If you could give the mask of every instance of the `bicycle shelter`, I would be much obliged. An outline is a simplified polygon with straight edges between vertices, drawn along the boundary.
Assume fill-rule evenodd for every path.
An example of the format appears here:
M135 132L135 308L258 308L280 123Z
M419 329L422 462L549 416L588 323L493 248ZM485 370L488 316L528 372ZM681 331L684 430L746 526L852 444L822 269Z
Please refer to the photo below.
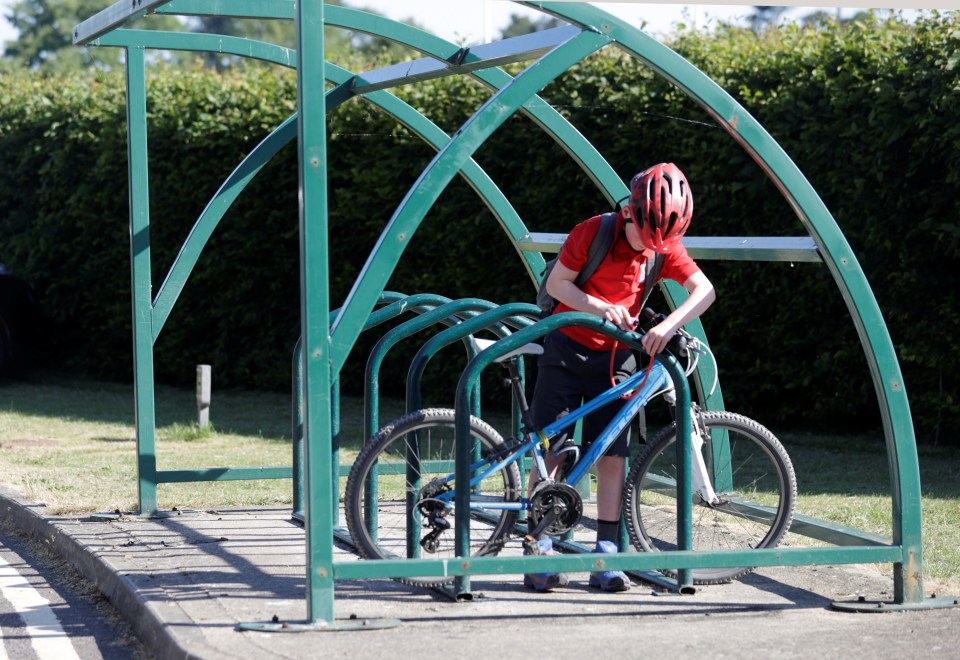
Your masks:
M557 252L564 236L530 232L507 198L471 156L508 117L520 112L557 142L611 203L628 193L622 180L592 144L538 95L539 91L578 62L604 48L616 48L642 62L698 103L754 160L791 206L808 235L799 237L686 238L684 242L694 259L819 262L828 268L846 304L866 356L881 413L892 485L892 539L799 517L791 530L831 543L833 547L806 547L697 553L689 550L612 556L606 566L616 569L679 569L681 583L686 570L700 567L872 563L891 563L894 568L894 607L915 609L940 605L923 597L920 481L912 418L893 345L866 277L833 217L796 165L755 119L711 79L658 40L587 3L519 2L567 22L566 26L475 47L460 47L409 25L317 0L122 0L75 27L74 44L125 49L126 70L138 488L141 514L158 514L157 487L160 483L232 479L295 478L295 503L303 502L307 565L306 587L307 629L334 627L335 579L454 574L460 593L468 593L470 575L550 570L589 571L593 561L582 554L532 558L466 557L460 562L425 559L335 563L333 557L339 467L333 439L337 422L338 376L361 331L399 312L435 310L425 322L438 322L452 314L451 301L422 299L384 292L385 285L426 214L455 175L466 178L511 241L534 284L543 270L544 253ZM298 139L300 216L301 335L294 366L294 392L303 412L294 414L294 436L302 422L302 464L269 468L156 469L153 346L208 240L231 204L281 147ZM157 293L152 297L146 99L146 49L207 51L252 58L297 69L298 112L280 125L240 162L199 216ZM327 164L326 114L357 95L392 116L438 151L389 219L341 308L333 309L328 290ZM470 75L492 90L492 95L451 137L388 91L392 87L449 75ZM137 30L125 26L148 13L295 20L298 49L216 34ZM365 72L349 72L325 60L324 26L382 37L420 51L423 59ZM576 323L609 332L596 317L572 314L527 324L470 360L457 391L458 437L467 435L465 420L481 371L497 357L562 325ZM521 74L511 78L500 65L529 61ZM667 285L664 293L674 305L685 293L679 286ZM689 421L681 411L677 435L689 441ZM457 507L458 548L468 517ZM716 395L705 406L722 410L722 397ZM678 392L689 402L687 384L678 382ZM699 320L687 329L704 338ZM503 319L523 311L508 305ZM374 431L378 420L368 416L369 431ZM626 344L631 336L613 333Z

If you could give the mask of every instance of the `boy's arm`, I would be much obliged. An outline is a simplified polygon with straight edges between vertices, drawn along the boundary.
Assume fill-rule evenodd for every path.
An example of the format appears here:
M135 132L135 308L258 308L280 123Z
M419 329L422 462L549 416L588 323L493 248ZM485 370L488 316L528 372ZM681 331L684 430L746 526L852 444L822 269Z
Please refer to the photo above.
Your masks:
M642 339L642 344L646 352L650 355L656 354L663 350L679 328L691 320L700 316L716 299L714 287L707 277L701 272L696 272L682 284L689 294L688 298L661 322L649 330Z
M611 304L588 294L578 287L575 282L578 273L565 266L558 259L547 281L547 292L554 298L575 310L593 314L613 323L623 330L633 330L635 320L631 318L629 311L625 306Z

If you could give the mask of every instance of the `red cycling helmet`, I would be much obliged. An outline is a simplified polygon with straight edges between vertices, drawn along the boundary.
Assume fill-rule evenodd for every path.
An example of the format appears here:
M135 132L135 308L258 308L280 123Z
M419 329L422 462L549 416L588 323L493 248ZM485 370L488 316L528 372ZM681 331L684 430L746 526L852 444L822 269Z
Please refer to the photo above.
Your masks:
M671 163L662 163L651 167L634 176L630 185L631 192L629 204L634 220L639 231L640 240L645 247L661 253L668 253L679 243L689 226L693 211L693 200L689 185L684 175L677 166Z

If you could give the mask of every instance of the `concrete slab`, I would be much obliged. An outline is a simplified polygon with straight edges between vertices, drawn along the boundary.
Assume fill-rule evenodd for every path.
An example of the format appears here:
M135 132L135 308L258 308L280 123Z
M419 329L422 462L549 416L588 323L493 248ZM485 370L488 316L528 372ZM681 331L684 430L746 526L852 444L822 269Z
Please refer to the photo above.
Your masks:
M518 576L473 578L474 601L456 603L434 593L387 580L341 581L336 586L336 619L400 619L401 625L392 629L345 632L276 633L238 630L238 624L253 622L303 622L306 616L304 534L286 507L254 508L184 513L163 519L121 518L110 520L45 515L44 508L0 491L0 514L13 517L20 528L47 540L116 604L158 658L314 657L407 658L454 654L457 658L485 658L529 654L554 658L614 657L708 658L904 657L955 658L960 640L960 608L877 614L842 613L828 609L833 600L891 600L892 584L876 567L829 566L763 569L728 585L700 587L693 596L657 595L650 586L639 586L626 593L604 594L586 587L587 574L575 575L571 586L543 595L522 588ZM346 548L337 548L337 561L356 559ZM585 542L593 533L580 531Z

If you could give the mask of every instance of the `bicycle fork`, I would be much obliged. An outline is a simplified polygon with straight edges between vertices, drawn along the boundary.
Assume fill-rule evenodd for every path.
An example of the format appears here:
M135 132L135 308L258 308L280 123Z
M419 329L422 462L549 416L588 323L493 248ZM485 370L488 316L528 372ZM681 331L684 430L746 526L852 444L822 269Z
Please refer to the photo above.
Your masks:
M706 439L706 435L710 431L703 425L699 406L691 404L690 414L691 420L691 489L693 494L700 497L704 504L712 507L720 504L721 500L716 493L711 482L704 455L703 448ZM675 409L676 399L672 385L669 390L664 393L664 399ZM678 443L682 441L678 436L676 442Z
M694 422L691 426L691 484L693 492L699 495L703 502L709 506L720 504L720 499L717 495L711 483L702 449L705 442L705 435L708 431L701 424L699 412L696 406L691 406L691 415Z

